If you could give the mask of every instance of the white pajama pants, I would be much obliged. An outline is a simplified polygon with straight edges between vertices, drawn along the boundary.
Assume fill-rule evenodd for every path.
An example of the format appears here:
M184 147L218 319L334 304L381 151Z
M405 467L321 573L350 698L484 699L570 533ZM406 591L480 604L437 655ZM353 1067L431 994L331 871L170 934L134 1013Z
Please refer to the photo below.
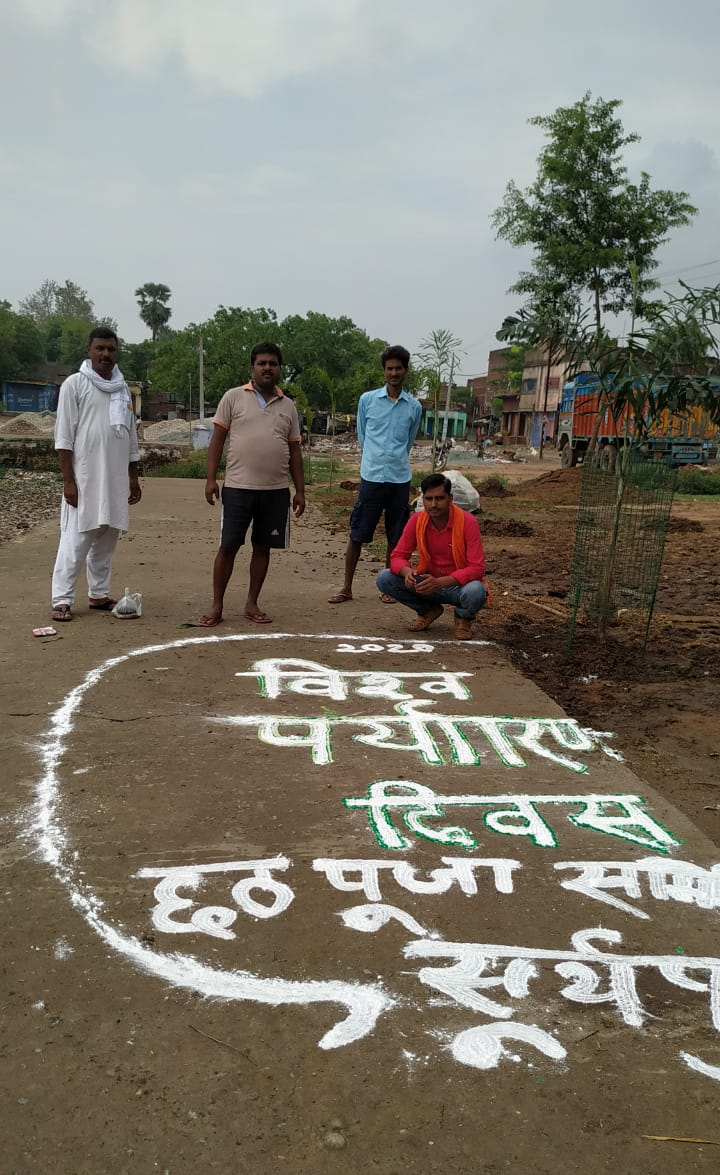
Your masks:
M85 562L89 598L103 600L109 596L112 559L120 534L118 529L106 525L83 533L78 530L78 511L63 500L61 507L61 532L59 545L52 577L52 603L54 607L60 604L74 604L76 583L81 568Z

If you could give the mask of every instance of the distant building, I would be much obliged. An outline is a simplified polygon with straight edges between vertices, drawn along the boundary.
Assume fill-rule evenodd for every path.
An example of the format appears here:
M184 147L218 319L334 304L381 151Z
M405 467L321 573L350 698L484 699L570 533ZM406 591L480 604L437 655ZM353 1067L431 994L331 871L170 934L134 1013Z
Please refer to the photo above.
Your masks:
M530 445L539 446L542 438L545 442L554 440L557 432L557 416L563 385L566 379L567 366L564 361L548 365L548 354L545 347L528 351L522 375L520 401L521 427L523 436Z
M527 352L519 389L514 389L509 384L507 365L510 348L496 349L490 352L488 358L488 375L477 380L485 380L476 393L484 394L488 402L498 396L502 398L500 428L507 443L539 445L544 427L544 441L555 438L558 407L566 372L565 364L552 364L548 372L547 351L541 347Z
M148 389L145 394L143 401L144 407L143 418L148 421L153 421L178 419L188 419L189 413L184 401L179 400L175 393L152 391Z
M453 439L464 439L467 432L467 412L463 410L451 410L447 413L444 408L439 408L437 416L437 435L442 437L444 429L444 423L447 416L447 428L446 435ZM431 438L435 432L435 415L433 407L424 405L421 418L420 434Z
M57 406L58 390L55 383L25 380L3 380L0 385L0 389L2 396L2 404L5 411L13 413L55 411Z

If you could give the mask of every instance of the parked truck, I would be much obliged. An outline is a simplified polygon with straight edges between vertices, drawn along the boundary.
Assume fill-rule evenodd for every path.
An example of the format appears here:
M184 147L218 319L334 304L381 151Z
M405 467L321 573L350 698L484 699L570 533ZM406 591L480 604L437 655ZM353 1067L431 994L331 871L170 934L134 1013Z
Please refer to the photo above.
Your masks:
M701 408L695 407L683 412L663 411L657 420L651 422L637 448L640 459L676 466L692 464L705 464L717 458L719 429ZM562 467L569 468L582 461L588 448L600 406L600 380L592 373L581 373L564 385L558 420L558 448ZM634 439L638 432L636 419L628 403L616 419L609 405L603 412L597 437L597 447L602 463L612 465L618 449L627 438Z

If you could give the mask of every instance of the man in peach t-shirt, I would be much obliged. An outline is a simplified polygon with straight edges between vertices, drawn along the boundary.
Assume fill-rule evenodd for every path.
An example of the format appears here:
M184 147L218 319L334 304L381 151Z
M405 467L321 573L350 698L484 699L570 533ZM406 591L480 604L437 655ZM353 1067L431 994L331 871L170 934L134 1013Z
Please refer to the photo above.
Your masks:
M243 613L247 619L257 624L271 623L271 618L259 607L258 598L268 571L271 549L287 549L289 542L290 497L288 472L296 488L291 507L297 519L304 513L305 496L299 422L294 404L278 387L283 355L275 343L262 343L253 347L251 354L252 379L246 385L230 389L222 396L214 418L214 428L208 451L205 497L211 506L218 497L222 502L221 538L213 569L213 602L198 624L212 628L222 620L224 597L233 569L236 555L252 522L249 588ZM228 446L225 475L221 493L217 480L217 471L227 440Z

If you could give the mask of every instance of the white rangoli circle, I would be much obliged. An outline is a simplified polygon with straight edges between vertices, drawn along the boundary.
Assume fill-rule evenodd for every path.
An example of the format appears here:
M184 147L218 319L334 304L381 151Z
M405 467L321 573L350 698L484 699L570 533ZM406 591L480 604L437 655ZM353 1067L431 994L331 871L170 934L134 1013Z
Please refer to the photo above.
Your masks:
M371 1034L382 1015L402 1001L379 982L364 983L333 980L293 980L210 966L193 955L158 951L106 918L104 904L85 879L78 850L74 848L60 813L60 771L78 710L88 693L116 668L138 658L170 650L202 645L282 640L351 641L354 647L345 651L363 651L378 638L333 634L254 633L190 637L144 646L107 660L92 671L65 697L50 719L48 733L39 747L44 770L38 784L33 830L42 855L67 893L71 904L106 945L137 967L173 985L214 999L248 1001L271 1006L322 1003L338 1004L347 1012L318 1042L323 1050L341 1047ZM450 1050L456 1061L479 1070L497 1067L503 1057L513 1057L504 1043L509 1040L531 1046L555 1062L563 1061L567 1053L559 1041L536 1026L513 1022L480 1025L457 1034ZM372 933L391 920L398 920L417 939L406 948L406 955L431 954L432 939L441 938L395 907L377 904L351 908L340 913L343 923L351 929ZM677 959L657 957L663 973L676 985L691 990L710 990L713 982L701 983L689 977L685 970L701 968L720 975L719 960L707 958ZM682 1051L682 1060L697 1072L720 1081L720 1069ZM628 956L623 960L629 966L643 966L656 959ZM623 1005L620 1010L626 1023L639 1027L643 1017L630 1015ZM720 1028L720 1005L712 996L713 1023ZM532 951L533 956L561 958L563 952ZM512 954L522 960L529 952L523 948L513 948ZM593 1002L598 998L584 991L580 1002ZM578 934L602 934L599 929ZM432 645L455 644L440 640ZM278 882L277 892L286 889ZM504 893L508 885L497 886ZM517 994L511 984L508 993Z
M115 668L135 658L188 646L232 642L302 639L365 642L374 639L353 634L313 634L269 633L182 638L169 642L145 646L107 660L87 674L82 682L66 696L50 719L50 730L40 750L44 771L38 785L34 828L43 858L53 869L56 877L68 893L72 905L107 946L130 960L134 965L175 985L221 1000L247 1000L272 1006L323 1002L340 1004L347 1009L347 1016L324 1034L318 1045L326 1049L344 1046L371 1033L379 1017L397 1003L397 999L378 983L351 983L334 980L298 981L262 976L246 971L217 969L188 954L158 952L104 919L103 903L83 879L78 857L58 816L60 793L59 772L78 707L86 695Z

